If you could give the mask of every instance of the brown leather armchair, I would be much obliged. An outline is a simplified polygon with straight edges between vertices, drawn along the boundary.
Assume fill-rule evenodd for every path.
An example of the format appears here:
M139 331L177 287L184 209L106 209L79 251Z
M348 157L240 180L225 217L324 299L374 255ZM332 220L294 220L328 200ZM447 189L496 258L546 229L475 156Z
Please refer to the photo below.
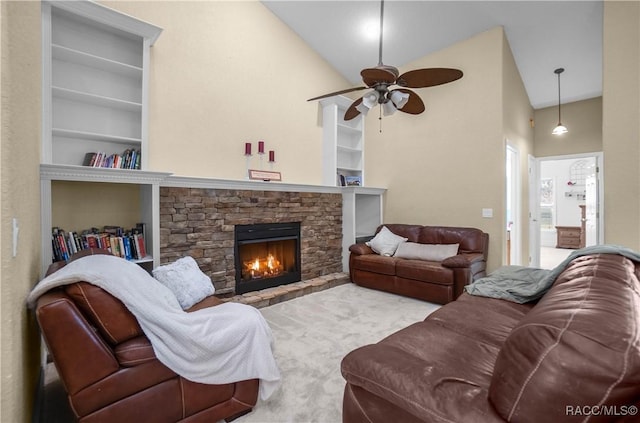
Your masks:
M257 400L259 383L257 379L219 385L210 385L192 382L176 374L158 360L149 341L142 331L136 319L119 300L98 287L82 281L51 290L37 300L36 316L49 352L67 393L72 410L80 422L214 422L222 420L230 421L251 411ZM220 304L220 300L212 296L188 309L192 311ZM104 253L97 249L76 255L73 259L89 254ZM56 263L49 270L49 274L64 265Z

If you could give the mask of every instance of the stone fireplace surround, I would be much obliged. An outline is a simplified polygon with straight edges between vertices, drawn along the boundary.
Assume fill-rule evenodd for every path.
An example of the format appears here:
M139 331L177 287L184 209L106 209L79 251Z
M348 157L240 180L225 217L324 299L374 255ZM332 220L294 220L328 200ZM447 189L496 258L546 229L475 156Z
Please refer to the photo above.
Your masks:
M198 263L202 271L211 277L219 296L233 296L235 291L234 242L234 226L238 224L301 222L301 251L302 281L309 280L343 271L342 254L342 195L333 188L329 193L321 190L299 191L284 191L282 186L275 190L260 190L260 183L248 184L247 189L202 187L197 184L189 184L188 180L180 182L182 186L160 186L160 263L167 263L187 255L192 256Z

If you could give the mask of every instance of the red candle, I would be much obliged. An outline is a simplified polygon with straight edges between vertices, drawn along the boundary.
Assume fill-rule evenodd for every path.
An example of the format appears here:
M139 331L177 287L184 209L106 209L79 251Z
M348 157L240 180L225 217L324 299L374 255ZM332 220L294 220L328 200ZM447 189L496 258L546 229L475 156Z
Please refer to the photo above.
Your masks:
M245 155L251 155L251 151L252 147L251 143L247 143L249 142L245 143Z
M264 141L259 141L258 144L258 153L263 154L264 152Z
M274 150L270 150L269 153L269 162L275 162L275 154Z

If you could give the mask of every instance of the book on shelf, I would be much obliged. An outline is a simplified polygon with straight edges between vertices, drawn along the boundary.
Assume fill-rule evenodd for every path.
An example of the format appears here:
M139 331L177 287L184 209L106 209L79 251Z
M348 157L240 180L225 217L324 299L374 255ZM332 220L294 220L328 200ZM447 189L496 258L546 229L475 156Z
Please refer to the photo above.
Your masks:
M360 176L345 176L346 187L347 186L360 186L362 185Z
M53 262L68 260L73 254L86 249L94 248L107 250L113 255L124 258L128 260L141 260L146 257L146 253L144 233L144 224L138 223L135 228L127 229L117 226L105 226L101 229L94 227L81 232L67 231L61 228L57 227L52 228L52 242Z
M132 149L127 149L121 154L113 154L109 155L103 152L86 152L83 162L83 166L102 168L133 169L139 170L141 165L141 157L140 150Z

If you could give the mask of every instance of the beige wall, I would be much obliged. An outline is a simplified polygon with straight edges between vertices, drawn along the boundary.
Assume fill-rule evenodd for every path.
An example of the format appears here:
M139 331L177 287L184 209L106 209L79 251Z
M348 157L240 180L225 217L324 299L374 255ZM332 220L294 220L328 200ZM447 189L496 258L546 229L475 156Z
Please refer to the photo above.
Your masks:
M605 1L604 11L603 90L603 133L605 204L605 242L623 245L638 250L640 249L640 63L640 1L629 2Z
M151 170L169 171L179 175L242 179L247 175L243 143L253 141L254 154L257 149L256 140L265 140L266 149L275 151L277 163L273 170L281 171L285 183L322 184L321 146L323 129L317 124L319 103L305 101L320 94L352 86L259 2L147 2L129 2L117 1L104 4L160 26L164 30L152 49L151 60L150 109L150 146L149 161ZM259 160L256 154L252 160L252 167L259 168Z
M552 131L558 123L558 106L554 106L535 110L535 138L534 157L545 157L570 154L587 153L602 151L603 146L602 139L602 126L603 106L602 96L591 99L563 104L561 108L562 123L568 128L569 132L561 136L552 135Z
M451 67L463 70L463 78L450 84L416 90L425 103L426 113L416 116L399 113L382 119L382 133L379 132L378 110L374 110L366 118L366 164L368 185L388 187L384 222L477 227L490 234L489 268L494 269L502 264L505 241L505 137L522 146L525 159L533 135L527 127L532 112L505 39L503 28L494 28L453 46L403 66L402 71L426 67ZM493 218L482 218L482 208L493 208ZM504 111L503 100L516 103L508 113Z
M0 308L1 328L1 401L0 422L25 422L30 419L39 365L39 342L32 315L27 311L24 300L27 294L38 278L40 256L39 197L40 105L40 2L13 2L1 1L0 6L1 60L0 70L1 120L0 166L1 254ZM12 256L12 217L17 217L20 230L16 257Z
M504 139L517 150L519 156L520 176L518 190L520 194L519 203L519 220L515 225L514 229L519 234L513 236L511 248L516 249L516 242L520 248L520 254L519 261L511 264L529 265L529 232L528 228L529 198L528 157L533 151L534 130L530 122L533 117L534 112L507 40L503 33L503 95L502 99ZM507 263L507 250L505 247L502 257L503 263ZM503 208L506 209L506 193ZM506 192L506 186L502 189ZM503 163L507 162L505 157ZM507 244L505 239L503 245Z

